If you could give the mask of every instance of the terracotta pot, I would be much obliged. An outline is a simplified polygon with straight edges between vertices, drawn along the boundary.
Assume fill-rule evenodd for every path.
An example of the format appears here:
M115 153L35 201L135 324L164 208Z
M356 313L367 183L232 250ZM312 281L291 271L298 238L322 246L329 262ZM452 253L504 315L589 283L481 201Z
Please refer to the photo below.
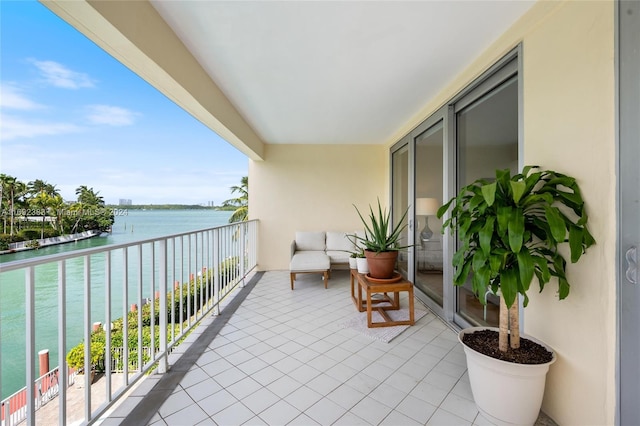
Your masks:
M398 251L389 251L377 253L372 251L365 250L365 254L369 268L369 274L374 278L385 279L392 278L398 255Z

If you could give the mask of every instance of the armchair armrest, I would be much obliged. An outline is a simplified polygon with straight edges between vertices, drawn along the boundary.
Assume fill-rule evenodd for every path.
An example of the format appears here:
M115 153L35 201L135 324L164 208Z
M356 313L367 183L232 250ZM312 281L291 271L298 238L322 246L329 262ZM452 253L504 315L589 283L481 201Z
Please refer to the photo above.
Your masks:
M296 243L294 239L291 244L291 254L290 256L292 259L296 251Z

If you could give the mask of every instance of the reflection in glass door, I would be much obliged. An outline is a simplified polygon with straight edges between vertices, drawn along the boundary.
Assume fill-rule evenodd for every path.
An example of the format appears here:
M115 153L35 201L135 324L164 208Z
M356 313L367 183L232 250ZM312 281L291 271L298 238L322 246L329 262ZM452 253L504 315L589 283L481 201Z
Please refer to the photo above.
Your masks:
M455 116L457 140L457 185L458 189L480 178L495 179L495 169L510 169L512 173L518 173L518 91L517 76L514 76L456 112ZM479 295L487 298L487 304L484 308L477 300L471 289L470 279L465 286L457 288L457 298L456 313L471 324L498 325L499 300L493 295Z
M401 219L403 214L408 207L409 181L409 151L408 144L406 144L392 153L392 162L391 166L392 180L392 217L394 230L400 224L396 223ZM404 277L408 277L409 266L408 252L404 250L399 253L397 268ZM401 246L406 246L410 244L409 238L409 232L410 226L407 226L401 234L400 243ZM406 217L405 223L410 219Z
M436 215L438 208L442 205L444 183L443 179L444 129L442 120L415 137L415 204L416 226L414 231L415 251L415 285L437 305L443 308L443 250L441 230L442 222Z

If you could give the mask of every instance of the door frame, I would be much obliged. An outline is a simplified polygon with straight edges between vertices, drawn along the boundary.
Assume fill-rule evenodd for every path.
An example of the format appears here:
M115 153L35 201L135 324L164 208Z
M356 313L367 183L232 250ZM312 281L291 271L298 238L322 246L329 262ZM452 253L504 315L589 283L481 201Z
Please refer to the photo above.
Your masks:
M638 266L640 243L640 225L637 219L640 215L639 199L640 195L637 184L640 180L640 172L637 167L640 157L640 148L637 141L640 128L637 118L640 114L640 83L637 76L640 75L640 53L636 47L640 38L640 2L619 0L615 4L616 104L616 117L617 197L616 203L617 217L617 296L618 300L617 313L617 352L616 375L617 397L616 424L640 424L640 407L637 403L637 397L640 393L640 367L637 362L640 357L640 340L637 325L640 321L640 287ZM634 260L631 250L636 247Z

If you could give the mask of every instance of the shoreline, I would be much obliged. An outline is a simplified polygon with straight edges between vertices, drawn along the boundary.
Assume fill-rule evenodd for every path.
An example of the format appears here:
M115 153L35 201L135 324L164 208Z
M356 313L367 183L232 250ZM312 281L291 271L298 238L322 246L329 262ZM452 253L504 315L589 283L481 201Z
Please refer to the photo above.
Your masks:
M71 243L102 235L102 231L93 230L85 231L81 233L69 234L48 238L33 240L23 241L9 244L9 249L7 250L0 251L0 255L9 254L30 250L36 250L40 248L57 245ZM38 247L28 246L28 244L33 242L33 241L37 241Z

